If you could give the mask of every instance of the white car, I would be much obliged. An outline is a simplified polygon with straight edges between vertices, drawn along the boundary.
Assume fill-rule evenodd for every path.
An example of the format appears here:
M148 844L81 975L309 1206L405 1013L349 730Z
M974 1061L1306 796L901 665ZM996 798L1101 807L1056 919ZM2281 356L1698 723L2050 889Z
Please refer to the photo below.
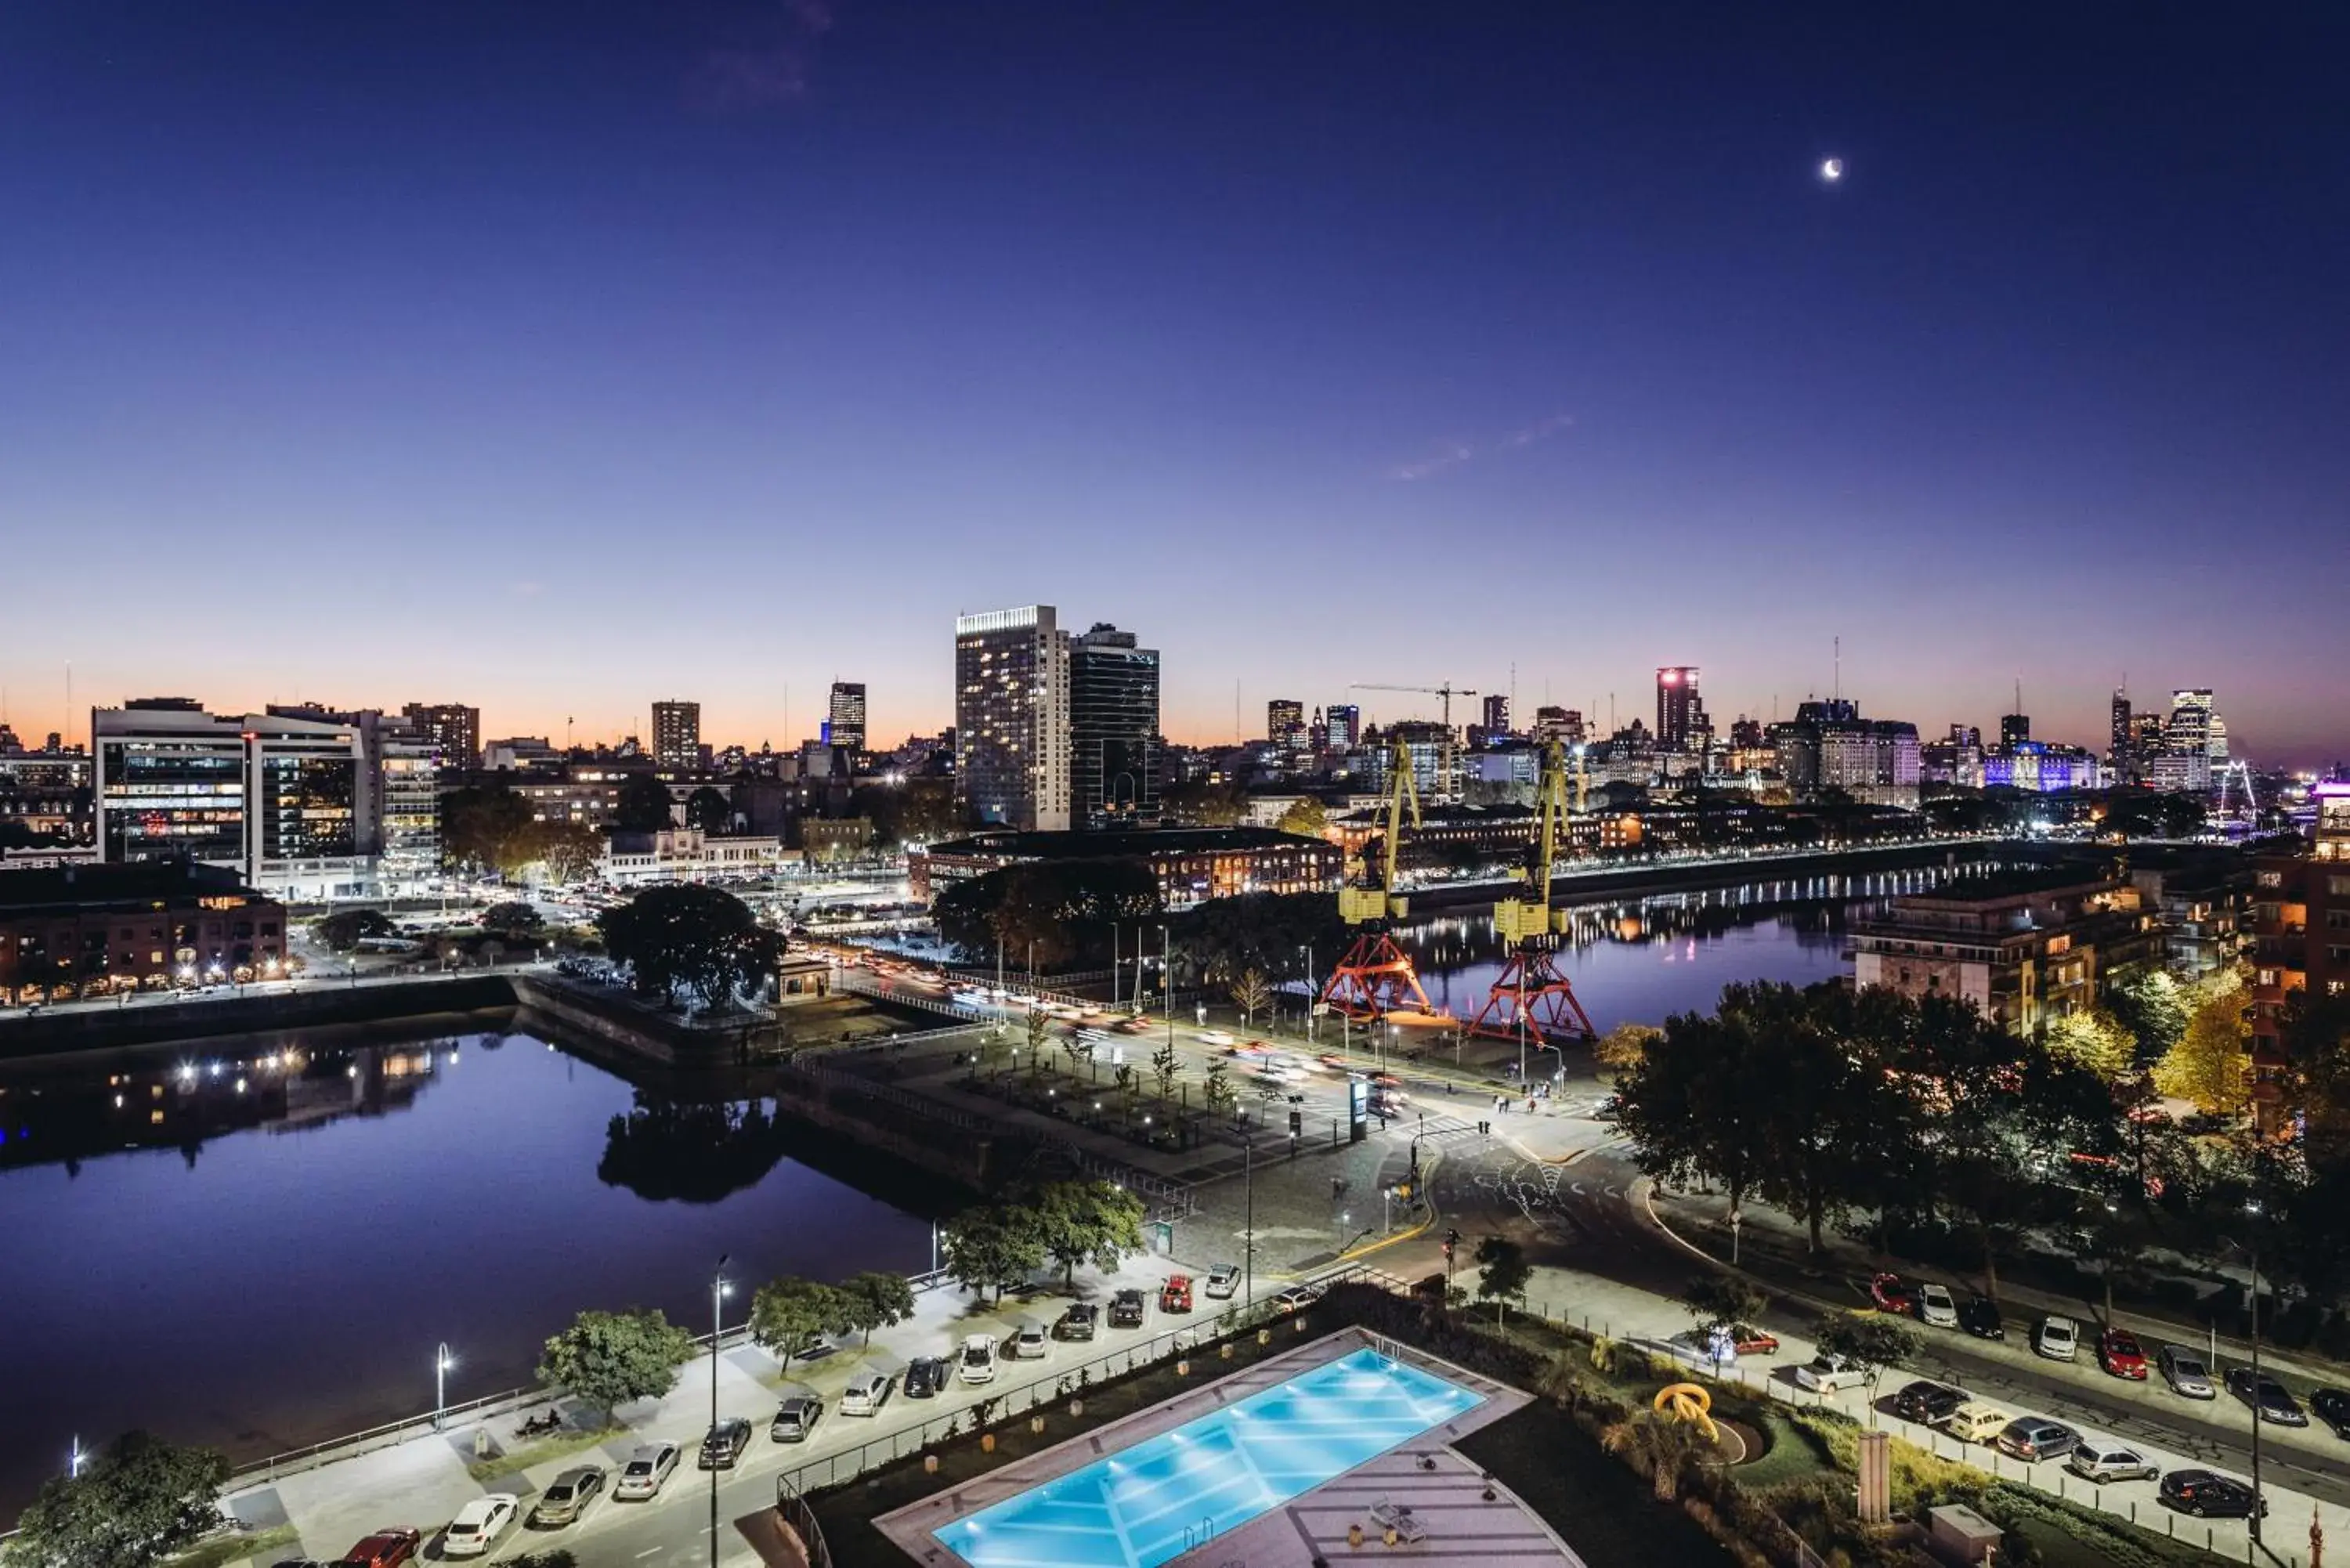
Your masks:
M2033 1335L2033 1349L2043 1357L2069 1362L2075 1358L2078 1346L2078 1326L2072 1318L2059 1314L2052 1314L2043 1318Z
M958 1359L957 1377L965 1384L985 1384L993 1381L996 1374L997 1341L994 1335L974 1333L966 1338Z
M1820 1393L1834 1393L1848 1387L1866 1386L1868 1380L1866 1371L1840 1355L1824 1355L1795 1368L1793 1376L1800 1386Z
M515 1521L520 1503L513 1494L498 1493L480 1497L465 1504L444 1532L441 1553L445 1557L475 1556L487 1552L505 1528Z
M656 1496L679 1462L680 1449L673 1442L640 1446L635 1450L624 1468L612 1493L616 1501L648 1501Z
M1201 1043L1214 1046L1228 1047L1236 1044L1235 1037L1225 1032L1215 1030L1201 1031L1197 1037Z
M1207 1277L1204 1287L1204 1293L1208 1298L1221 1300L1231 1298L1236 1294L1242 1280L1243 1271L1239 1265L1226 1262L1213 1265Z
M1957 1303L1948 1286L1934 1282L1927 1282L1921 1285L1918 1300L1918 1311L1922 1321L1930 1326L1954 1328L1959 1326Z

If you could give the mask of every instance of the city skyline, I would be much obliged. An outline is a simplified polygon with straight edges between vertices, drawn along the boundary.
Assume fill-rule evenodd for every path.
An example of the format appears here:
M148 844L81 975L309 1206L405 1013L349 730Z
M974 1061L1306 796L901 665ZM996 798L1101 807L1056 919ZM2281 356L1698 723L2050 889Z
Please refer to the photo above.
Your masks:
M69 590L16 596L0 668L18 732L86 732L88 708L159 691L237 705L463 701L494 733L639 734L653 697L691 692L713 735L784 745L814 733L833 677L868 682L875 736L937 730L952 711L946 628L957 612L1035 601L1143 628L1167 656L1162 711L1172 739L1218 741L1272 695L1336 701L1355 680L1517 686L1517 701L1647 711L1655 665L1700 665L1717 722L1828 692L1840 635L1846 692L1921 727L1995 722L2020 672L2038 732L2096 746L2110 689L2218 688L2246 755L2312 766L2350 751L2350 623L2337 613L2350 462L2321 410L2340 406L2341 240L2324 193L2340 169L2331 16L2231 17L2227 26L1825 6L1791 17L1704 6L1508 20L1312 3L1177 30L1145 14L885 7L332 7L291 28L255 8L26 8L0 21L0 93L16 232L0 266L12 302L0 493L17 582L87 585L108 560L104 617Z

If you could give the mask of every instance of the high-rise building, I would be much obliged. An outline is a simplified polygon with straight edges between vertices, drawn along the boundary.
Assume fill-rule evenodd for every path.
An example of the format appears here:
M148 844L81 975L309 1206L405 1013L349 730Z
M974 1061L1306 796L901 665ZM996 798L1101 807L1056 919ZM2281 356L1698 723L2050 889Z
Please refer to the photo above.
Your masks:
M1503 737L1510 733L1509 698L1504 694L1487 694L1482 701L1482 728L1490 737Z
M2002 716L2000 726L2000 744L2002 748L2011 749L2031 739L2029 716L2022 713L2012 713Z
M1335 752L1344 753L1356 749L1361 742L1361 724L1359 706L1350 703L1328 704L1324 710L1329 738L1329 748Z
M2124 690L2116 689L2111 699L2109 746L2107 763L2117 784L2134 783L2137 770L2134 752L2131 701Z
M1810 700L1799 704L1794 720L1773 724L1768 732L1790 786L1802 793L1837 788L1862 803L1916 807L1921 774L1921 752L1915 724L1907 722L1862 720L1853 700Z
M437 751L442 767L469 769L478 765L483 744L479 708L456 704L428 704L412 702L403 705L402 714L424 742Z
M2198 793L2209 789L2228 763L2229 752L2225 723L2217 711L2211 689L2180 689L2173 691L2169 713L2162 731L2160 752L2148 764L2151 781L2157 788Z
M1543 705L1536 709L1530 733L1534 739L1545 743L1554 741L1571 745L1583 743L1587 737L1581 711L1556 705Z
M288 708L245 715L215 715L169 699L160 706L131 705L93 711L97 841L101 860L111 863L176 856L238 868L254 887L303 902L408 891L431 876L439 854L432 748L418 729L374 711L339 713L318 708Z
M680 770L692 770L701 766L701 711L699 701L667 700L652 703L652 747L657 763L663 767Z
M1675 752L1702 751L1712 732L1700 696L1700 670L1695 667L1659 667L1656 675L1657 708L1656 743L1659 749Z
M1302 748L1305 727L1305 717L1303 703L1295 700L1275 699L1267 703L1267 740L1285 751L1294 752Z
M1057 628L1055 607L1039 605L956 618L956 788L958 800L979 821L1032 831L1063 831L1071 826L1070 654L1067 636Z
M1155 821L1159 814L1161 742L1159 736L1160 669L1158 650L1139 649L1136 636L1100 622L1070 641L1068 657L1069 721L1072 774L1069 807L1073 826L1099 830Z
M847 748L853 753L864 751L867 741L867 691L864 682L834 681L830 691L828 720L823 738L828 744Z

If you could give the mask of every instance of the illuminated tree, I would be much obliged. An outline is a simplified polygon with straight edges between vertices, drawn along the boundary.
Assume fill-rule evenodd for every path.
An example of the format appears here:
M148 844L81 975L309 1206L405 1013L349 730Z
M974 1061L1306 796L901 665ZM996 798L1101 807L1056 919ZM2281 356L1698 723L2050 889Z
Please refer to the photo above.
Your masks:
M2199 987L2183 1034L2154 1066L2155 1087L2166 1096L2189 1100L2208 1113L2229 1116L2242 1114L2249 1103L2247 1002L2241 976L2232 971L2214 978Z

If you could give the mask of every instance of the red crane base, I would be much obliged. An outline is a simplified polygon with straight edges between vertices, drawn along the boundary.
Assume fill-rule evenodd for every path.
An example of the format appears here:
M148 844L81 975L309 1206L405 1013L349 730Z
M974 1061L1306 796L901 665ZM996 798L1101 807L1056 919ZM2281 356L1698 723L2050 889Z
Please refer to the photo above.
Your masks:
M1596 1032L1567 979L1555 969L1549 952L1539 948L1514 953L1491 990L1488 1000L1466 1032L1472 1036L1506 1040L1517 1038L1522 1021L1526 1033L1541 1037L1596 1038Z
M1358 1021L1401 1010L1407 1002L1424 1014L1435 1012L1419 981L1411 961L1389 936L1383 933L1367 932L1359 936L1335 970L1320 999L1325 1005Z

